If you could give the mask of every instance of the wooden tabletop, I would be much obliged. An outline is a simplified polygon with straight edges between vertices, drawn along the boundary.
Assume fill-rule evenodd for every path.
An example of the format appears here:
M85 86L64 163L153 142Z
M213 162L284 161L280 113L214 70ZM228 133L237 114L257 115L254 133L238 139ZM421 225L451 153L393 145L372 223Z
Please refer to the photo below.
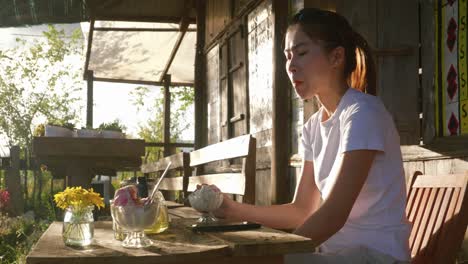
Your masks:
M93 245L85 248L73 248L65 246L62 239L62 222L53 222L31 251L27 258L27 264L81 263L100 264L110 263L114 264L125 263L137 264L160 263L282 263L282 255L290 253L309 252L313 251L313 246L310 239L284 232L264 227L252 230L228 232L195 233L188 227L197 220L193 218L185 218L176 216L173 210L169 210L172 217L170 228L163 233L149 236L154 242L153 246L143 249L126 249L121 246L121 241L114 240L111 222L95 222L95 233ZM191 208L185 209L177 208L179 216L185 212L189 217ZM190 217L197 217L193 212Z

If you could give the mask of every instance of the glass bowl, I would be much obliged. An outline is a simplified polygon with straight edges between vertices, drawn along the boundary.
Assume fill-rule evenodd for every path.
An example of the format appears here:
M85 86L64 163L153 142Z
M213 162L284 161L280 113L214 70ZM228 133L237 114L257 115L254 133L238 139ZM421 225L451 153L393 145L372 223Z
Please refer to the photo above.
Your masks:
M112 215L119 226L129 233L128 234L122 244L123 247L128 248L142 248L150 246L154 243L145 236L144 229L150 227L154 222L159 213L159 205L158 201L154 201L153 203L145 205L134 205L118 206L111 204Z

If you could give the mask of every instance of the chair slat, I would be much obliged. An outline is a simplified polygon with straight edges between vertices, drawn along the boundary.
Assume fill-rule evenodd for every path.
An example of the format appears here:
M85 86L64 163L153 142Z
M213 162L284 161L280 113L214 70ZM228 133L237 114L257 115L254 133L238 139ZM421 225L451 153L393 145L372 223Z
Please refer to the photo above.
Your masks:
M452 174L452 175L445 177L441 175L424 175L424 177L417 177L413 185L413 188L463 188L466 183L466 174Z
M161 183L159 187L160 190L174 191L178 191L183 190L183 177L173 177L171 178L164 178Z
M235 158L244 157L249 154L249 143L252 138L249 134L231 139L196 150L190 153L190 166L192 167L216 161Z
M411 249L412 255L416 255L417 252L419 248L418 249L419 244L416 240L417 236L417 234L424 230L424 226L422 224L422 219L425 212L425 211L429 209L427 207L430 189L424 188L423 190L423 194L421 200L420 207L417 214L410 237L410 241L412 241Z
M440 207L432 233L429 245L428 246L428 252L434 252L435 248L438 243L440 235L442 224L445 218L449 205L453 190L452 188L444 188L442 203Z
M197 184L213 184L217 186L223 193L244 195L245 189L245 176L241 173L224 173L222 174L215 174L195 176L189 178L188 191L193 192L196 188Z
M427 240L424 240L426 233L430 233L431 228L429 224L430 219L434 209L434 202L437 192L437 188L428 189L429 193L430 191L428 202L426 206L426 209L423 215L419 229L415 239L415 243L413 247L413 251L420 252L427 244Z
M420 188L410 188L410 190L408 196L406 210L406 215L409 216L413 214L414 215L413 211L417 209L417 207L413 205L417 204L416 203L416 198L418 191L419 193Z
M436 198L435 200L433 209L429 220L427 229L424 235L423 240L420 251L425 249L425 254L426 254L429 248L431 239L432 239L435 231L435 227L437 218L438 218L442 203L445 191L445 188L439 188L437 189L436 190Z
M448 246L444 244L449 242L450 240L446 238L449 234L451 225L449 223L453 218L455 212L456 206L456 202L460 194L461 189L459 188L453 188L453 193L451 197L449 202L449 206L443 222L439 240L442 243L438 243L437 251L445 250L444 248Z
M416 199L415 209L410 216L410 221L412 224L412 229L410 235L409 243L410 249L412 249L415 241L416 234L419 228L420 221L418 221L418 216L422 215L422 214L424 210L424 203L423 196L424 198L425 189L419 189L418 192Z

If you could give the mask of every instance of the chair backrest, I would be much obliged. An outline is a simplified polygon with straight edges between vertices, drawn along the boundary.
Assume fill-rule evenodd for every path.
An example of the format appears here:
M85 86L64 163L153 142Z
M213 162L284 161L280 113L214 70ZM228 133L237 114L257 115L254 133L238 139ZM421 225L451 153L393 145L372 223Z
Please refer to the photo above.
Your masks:
M245 135L234 138L190 152L190 166L195 169L195 176L189 177L188 188L189 193L196 190L196 185L204 183L209 184L214 184L220 188L222 192L230 194L243 195L242 202L253 204L255 203L255 184L256 162L256 139L250 135ZM213 174L206 174L200 173L200 168L204 165L217 161L229 160L242 157L242 166L239 171L231 168L226 168L226 170L219 170Z
M188 178L191 174L190 161L190 157L189 153L185 152L181 152L176 154L171 155L158 160L159 161L143 164L141 167L141 171L146 174L149 173L162 173L171 161L171 165L168 169L172 171L177 170L181 172L182 177L166 177L163 179L159 188L160 190L171 191L182 191L184 196L182 200L187 197L187 192L186 192L188 184Z
M407 202L406 215L413 226L410 236L409 243L411 251L412 263L455 263L455 259L462 243L467 226L468 220L467 207L468 199L467 188L468 174L430 175L424 175L420 172L416 172L411 179Z

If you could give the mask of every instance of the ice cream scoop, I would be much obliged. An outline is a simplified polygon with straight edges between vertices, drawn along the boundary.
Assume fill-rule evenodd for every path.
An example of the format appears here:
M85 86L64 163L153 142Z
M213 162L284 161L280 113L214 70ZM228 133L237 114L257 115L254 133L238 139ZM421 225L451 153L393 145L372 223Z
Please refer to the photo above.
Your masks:
M118 189L115 194L114 197L114 205L119 206L135 205L139 205L142 204L140 200L137 196L137 187L133 185L129 185Z
M209 212L213 211L217 209L221 206L223 199L223 195L217 187L213 185L203 185L201 188L193 192L188 198L191 205L195 210L202 212Z

